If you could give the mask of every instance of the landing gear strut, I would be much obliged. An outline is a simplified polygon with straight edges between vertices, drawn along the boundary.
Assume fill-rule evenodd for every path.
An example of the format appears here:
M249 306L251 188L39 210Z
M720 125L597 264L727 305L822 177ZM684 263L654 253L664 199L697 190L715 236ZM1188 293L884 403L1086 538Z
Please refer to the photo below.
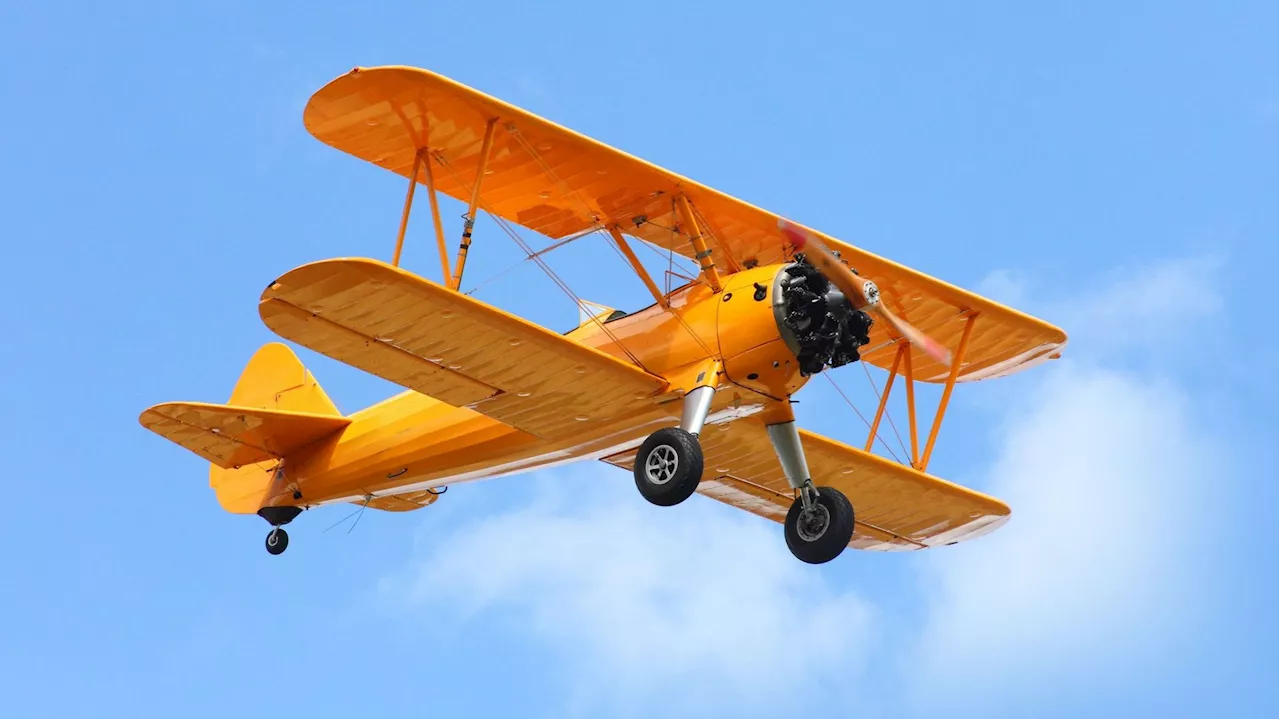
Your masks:
M799 435L794 420L768 425L766 429L788 482L799 493L784 521L784 535L788 548L797 559L810 564L826 563L838 557L851 540L854 529L854 509L845 495L833 487L816 487L811 480Z
M651 503L660 506L673 506L686 500L696 491L703 474L703 454L698 439L710 410L715 390L710 386L699 386L684 396L681 426L658 429L644 442L637 453L633 468L635 483L641 495Z

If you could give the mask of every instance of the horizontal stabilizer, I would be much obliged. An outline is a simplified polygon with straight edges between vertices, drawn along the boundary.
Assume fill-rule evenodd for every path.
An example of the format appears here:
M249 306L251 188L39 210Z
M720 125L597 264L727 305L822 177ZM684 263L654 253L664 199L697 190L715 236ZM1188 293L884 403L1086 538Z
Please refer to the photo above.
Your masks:
M281 458L341 429L350 423L350 419L338 416L217 404L171 402L153 406L142 413L139 420L144 427L189 450L219 467L230 469L253 463Z

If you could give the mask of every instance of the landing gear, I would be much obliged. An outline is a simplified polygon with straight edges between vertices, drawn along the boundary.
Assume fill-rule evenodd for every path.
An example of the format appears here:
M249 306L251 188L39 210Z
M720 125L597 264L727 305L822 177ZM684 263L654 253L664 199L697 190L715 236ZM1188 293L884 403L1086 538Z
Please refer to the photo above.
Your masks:
M266 538L265 544L268 552L273 555L278 555L284 552L288 545L289 538L287 533L282 527L274 527L269 533Z
M703 385L685 394L680 427L667 427L654 432L640 447L633 465L633 473L637 489L648 502L659 506L674 506L689 498L696 490L701 480L704 467L702 450L697 437L703 427L710 410L715 390L712 386Z
M294 519L303 511L303 507L293 506L270 506L260 508L257 514L273 526L266 538L265 543L267 551L272 555L281 555L288 546L289 537L283 527Z
M765 426L789 485L799 492L784 521L784 533L787 546L795 557L808 564L822 564L835 559L851 541L854 529L854 512L851 504L844 494L832 487L815 487L810 477L799 433L793 419Z
M787 514L784 524L784 534L788 548L797 559L810 564L820 564L828 562L839 556L852 539L854 528L854 511L849 501L843 493L831 487L816 488L811 482L807 482Z
M652 434L644 443L637 454L633 469L636 485L642 496L651 503L660 506L673 506L682 502L695 492L701 479L703 470L703 455L696 436L682 429L673 427L660 429Z

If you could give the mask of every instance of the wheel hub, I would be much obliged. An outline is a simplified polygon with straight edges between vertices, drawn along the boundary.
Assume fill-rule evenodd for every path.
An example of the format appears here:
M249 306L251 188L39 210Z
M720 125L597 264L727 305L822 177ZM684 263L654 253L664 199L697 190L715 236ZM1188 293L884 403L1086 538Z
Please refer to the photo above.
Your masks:
M675 477L679 464L679 458L675 449L667 445L659 445L650 452L645 462L645 476L648 481L657 485L664 485Z
M815 503L812 509L805 509L799 516L796 527L796 532L800 539L807 542L812 542L821 538L829 528L831 521L830 512L823 504Z

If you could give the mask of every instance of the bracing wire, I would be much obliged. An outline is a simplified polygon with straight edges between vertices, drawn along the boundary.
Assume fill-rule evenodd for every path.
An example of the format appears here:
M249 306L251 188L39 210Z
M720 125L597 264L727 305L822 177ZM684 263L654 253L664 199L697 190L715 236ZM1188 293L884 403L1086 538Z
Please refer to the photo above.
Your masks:
M526 260L533 260L553 282L585 313L588 309L584 301L576 295L568 285L542 258L539 253L532 249L509 224L506 220L491 210L482 199L479 204L485 212L517 245L527 255ZM613 343L617 345L632 362L643 369L644 365L634 353L603 323L593 316L592 320ZM468 183L461 179L448 161L440 157L441 164L450 174L454 181L465 187L469 187ZM599 231L599 227L587 235Z
M686 331L689 335L701 348L708 356L716 354L692 328L680 313L672 311L668 311ZM629 266L629 263L619 248L609 243L613 248L615 253L623 262ZM669 288L665 294L671 294Z
M848 405L870 430L871 424L859 410L834 380L829 373L825 372L823 374L832 386ZM902 463L902 461L883 439L877 433L876 438L895 461Z
M375 496L371 494L366 496L364 503L360 505L357 509L331 525L321 532L326 533L332 529L344 523L353 517L356 517L356 521L349 528L347 532L349 535L358 523L365 510Z
M582 309L586 310L585 304L551 268L540 259L540 255L575 239L599 232L603 228L599 223L598 214L574 188L563 181L514 126L507 124L504 128L538 164L554 183L567 190L597 225L591 230L555 244L541 251L534 252L505 221L482 202L483 210L526 252L526 259L534 260L553 281ZM592 321L637 365L643 367L642 363L604 323L593 317ZM679 313L671 313L691 337L707 354L714 354L711 350ZM442 156L440 160L456 181L460 181L457 174ZM625 262L627 261L615 246L614 251ZM512 271L513 266L501 274ZM669 283L666 294L670 294Z
M889 423L904 455L909 456L911 454L907 449L905 444L892 418L888 405L886 403L885 412L885 417ZM874 381L871 377L865 362L861 363L868 381L877 399L877 403L881 398L880 391L877 389Z

